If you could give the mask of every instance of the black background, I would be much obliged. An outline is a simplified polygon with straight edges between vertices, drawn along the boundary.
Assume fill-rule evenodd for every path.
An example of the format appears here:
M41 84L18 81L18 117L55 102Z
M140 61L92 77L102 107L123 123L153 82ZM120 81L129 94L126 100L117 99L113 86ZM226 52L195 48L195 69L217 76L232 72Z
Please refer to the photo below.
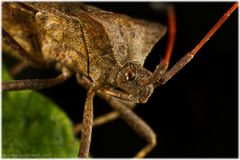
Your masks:
M216 157L238 157L238 29L238 14L236 10L226 22L199 52L189 64L165 85L157 88L146 104L140 104L134 111L147 122L157 134L157 139L158 143L156 147L147 157ZM177 36L172 58L169 65L171 66L186 53L192 49L231 5L233 3L192 3L183 2L179 3L174 3L177 21ZM147 143L130 129L126 123L120 119L115 121L93 129L91 152L92 157L131 157ZM83 107L86 96L86 91L76 83L75 77L72 78L61 85L40 91L64 109L74 123L80 122L82 118ZM150 3L94 3L94 5L106 10L125 14L135 17L167 24L166 13L151 9ZM167 35L154 47L147 60L145 67L153 71L160 58L164 56L166 45ZM104 101L96 97L94 100L94 113L95 117L99 116L112 110ZM39 77L40 74L52 73L52 70L35 71L30 68L19 75L17 79Z

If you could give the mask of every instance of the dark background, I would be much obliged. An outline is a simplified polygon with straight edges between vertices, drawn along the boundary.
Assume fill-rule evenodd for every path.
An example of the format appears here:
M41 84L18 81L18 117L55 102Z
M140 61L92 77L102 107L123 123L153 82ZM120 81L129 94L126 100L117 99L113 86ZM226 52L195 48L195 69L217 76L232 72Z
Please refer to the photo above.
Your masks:
M147 122L157 134L157 139L158 143L156 147L147 157L157 158L158 157L215 157L238 157L238 18L238 14L236 10L231 17L225 23L187 66L165 85L157 88L146 104L140 104L134 111ZM186 53L192 49L233 3L190 3L182 2L173 4L175 8L177 21L177 36L172 58L169 66L171 66ZM115 121L93 129L91 152L92 157L131 157L147 143L130 129L126 123L120 119ZM80 122L82 118L83 107L86 96L86 91L76 83L75 76L61 85L40 91L49 97L65 110L74 123ZM106 10L125 14L135 17L167 24L165 11L161 12L151 9L150 3L94 3L94 5ZM147 60L145 67L153 71L160 58L164 56L166 45L167 35L154 47ZM99 116L112 110L104 101L96 97L94 100L94 113L95 117ZM39 74L52 74L53 70L48 70L38 71L29 68L19 75L16 79L31 78L39 78Z

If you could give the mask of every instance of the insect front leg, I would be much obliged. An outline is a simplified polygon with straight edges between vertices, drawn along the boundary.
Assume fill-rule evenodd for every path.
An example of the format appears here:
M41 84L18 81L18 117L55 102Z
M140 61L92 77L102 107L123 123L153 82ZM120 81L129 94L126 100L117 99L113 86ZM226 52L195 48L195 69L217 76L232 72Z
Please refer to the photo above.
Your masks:
M80 148L79 153L79 157L82 158L88 158L90 147L92 131L93 121L93 100L95 93L94 87L91 87L88 92L87 97L84 108L83 121L81 136Z
M117 111L113 111L111 112L110 112L94 119L93 123L93 127L99 126L112 121L115 120L120 117L119 113ZM92 83L87 77L83 76L80 76L78 73L77 75L77 81L80 85L86 87L84 88L88 90L92 85ZM126 106L132 110L135 108L136 104L131 102L120 101L119 99L115 99L114 100L119 102L117 103L121 103ZM75 125L74 130L75 134L77 134L81 132L83 123L79 123ZM98 93L96 94L103 98L103 93Z
M113 92L116 90L111 90L99 89L97 93L102 99L106 100L109 105L119 114L122 119L126 121L128 125L132 128L142 137L147 140L148 144L135 155L135 157L142 158L140 157L145 157L156 145L156 135L149 125L145 122L131 110L133 109L129 107L117 98L126 97L125 95L119 95L123 92ZM87 78L83 76L77 75L77 79L80 84L87 88L91 85L91 81L87 79ZM113 98L112 95L114 95L116 98ZM111 93L110 95L106 93ZM106 122L108 121L103 121Z

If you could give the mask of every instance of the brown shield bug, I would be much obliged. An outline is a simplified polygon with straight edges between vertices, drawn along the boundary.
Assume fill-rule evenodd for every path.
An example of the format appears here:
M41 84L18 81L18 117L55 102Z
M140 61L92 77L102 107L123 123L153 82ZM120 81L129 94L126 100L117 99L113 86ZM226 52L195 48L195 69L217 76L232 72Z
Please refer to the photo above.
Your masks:
M37 26L32 31L37 34L37 41L41 49L38 60L35 56L25 54L22 49L30 51L35 48L28 44L17 47L16 42L20 35L10 35L14 32L7 27L12 17L3 22L3 41L19 51L21 55L27 59L29 63L37 67L47 64L57 63L57 68L61 70L65 73L54 79L48 80L28 80L8 82L3 83L3 90L39 89L52 86L66 80L71 74L76 73L80 84L89 89L88 96L85 105L83 126L81 126L82 132L80 152L80 157L88 157L92 127L92 100L95 94L97 94L108 102L117 112L113 112L112 117L116 117L119 113L125 121L150 143L144 147L136 156L143 157L156 145L156 136L150 127L141 119L131 111L131 104L114 98L114 97L136 103L145 103L153 92L154 86L163 84L179 71L193 56L190 54L180 61L175 65L170 65L170 71L167 71L168 62L169 58L163 58L158 69L153 72L154 74L142 67L149 52L158 39L163 36L166 31L164 26L144 21L140 21L117 14L106 12L90 6L82 6L78 9L73 7L69 11L69 6L53 3L22 3L11 5L6 4L6 9L14 8L14 5L21 8L21 12L29 12L37 19L27 25ZM228 14L237 8L237 4L235 4ZM34 39L25 39L26 42L33 43ZM80 56L81 60L76 59L76 55ZM87 54L75 54L76 52L85 53ZM197 49L190 53L195 54ZM30 34L28 30L24 33ZM68 35L63 31L67 30ZM42 57L43 61L39 61Z

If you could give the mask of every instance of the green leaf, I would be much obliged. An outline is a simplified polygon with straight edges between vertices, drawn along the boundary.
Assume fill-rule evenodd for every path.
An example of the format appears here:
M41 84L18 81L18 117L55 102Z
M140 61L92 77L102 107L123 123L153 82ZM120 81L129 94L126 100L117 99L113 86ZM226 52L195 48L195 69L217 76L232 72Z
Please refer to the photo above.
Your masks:
M72 123L65 113L56 105L50 100L38 93L34 91L20 91L16 92L2 92L2 141L3 139L2 148L2 154L4 158L44 158L77 157L79 148L79 141L75 138L72 127ZM5 67L3 67L3 81L12 79L8 74Z
M12 78L8 73L6 66L3 65L2 68L2 80L5 81L12 80Z

